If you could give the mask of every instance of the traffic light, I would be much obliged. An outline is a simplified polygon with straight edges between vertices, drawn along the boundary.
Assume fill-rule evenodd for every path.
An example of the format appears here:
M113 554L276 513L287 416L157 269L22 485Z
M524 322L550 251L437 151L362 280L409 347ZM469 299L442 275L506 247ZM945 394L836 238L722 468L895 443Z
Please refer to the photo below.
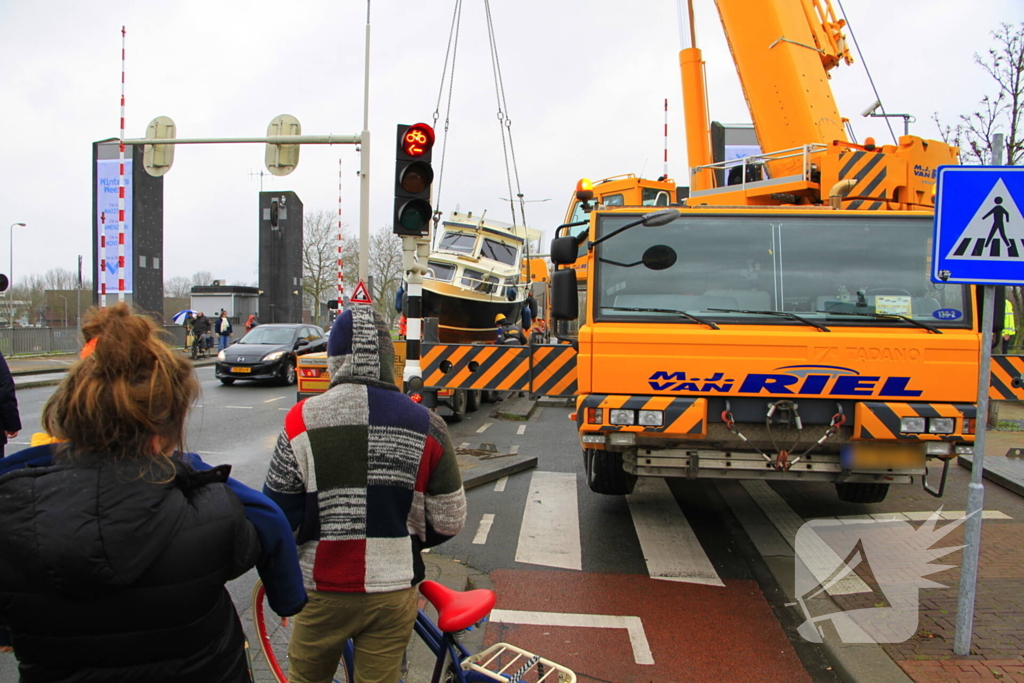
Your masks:
M431 165L431 152L435 137L432 127L424 123L419 123L412 125L398 125L397 130L396 169L395 174L395 205L393 227L394 234L401 235L423 236L428 233L432 210L430 202L431 186L434 175Z

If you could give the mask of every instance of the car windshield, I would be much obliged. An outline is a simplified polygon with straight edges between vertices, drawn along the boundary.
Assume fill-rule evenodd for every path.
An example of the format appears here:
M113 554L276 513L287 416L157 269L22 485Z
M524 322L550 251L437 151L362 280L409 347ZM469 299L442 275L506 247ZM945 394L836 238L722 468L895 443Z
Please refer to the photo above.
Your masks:
M680 311L719 322L792 325L811 320L827 325L910 326L907 318L946 328L970 325L970 306L964 285L931 283L932 218L873 214L862 216L685 216L661 227L637 226L596 246L596 315L598 319L637 319L684 324L695 324L680 315L621 309L656 308ZM598 217L597 236L603 236L640 217L635 214L606 214ZM801 318L772 314L795 314Z
M255 328L241 338L239 343L246 344L272 344L277 345L290 343L294 339L295 330L291 328L280 328L274 327L260 326Z

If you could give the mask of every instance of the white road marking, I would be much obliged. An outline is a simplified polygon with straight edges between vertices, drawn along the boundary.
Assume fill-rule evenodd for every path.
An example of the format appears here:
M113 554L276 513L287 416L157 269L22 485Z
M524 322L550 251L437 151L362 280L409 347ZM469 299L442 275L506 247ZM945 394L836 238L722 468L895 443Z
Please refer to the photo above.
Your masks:
M470 445L470 443L468 442L464 442L459 445L460 450L461 449L469 449Z
M487 430L492 424L493 423L485 423L477 429L477 433L481 433Z
M284 396L280 396L275 398L269 399L264 401L264 403L268 403L273 402L284 399L286 397Z
M719 586L724 585L676 501L664 479L643 477L637 481L635 491L626 497L650 577L656 579Z
M797 532L805 521L791 509L786 502L763 481L744 481L740 483L783 536L788 544L795 549ZM812 574L822 585L826 584L836 569L842 566L844 562L825 541L808 529L807 544L800 554L800 558ZM865 582L852 572L848 575L830 586L826 591L831 595L837 595L872 592Z
M654 665L654 660L641 619L635 616L602 615L523 611L517 610L493 609L489 618L491 622L544 626L592 628L612 628L625 629L629 637L635 662L639 665Z
M227 405L223 407L229 409L251 409L254 407L252 406L235 406Z
M928 520L936 512L922 511L924 512L912 511L908 512L895 512L875 513L868 515L848 515L833 517L825 517L816 519L828 520L835 519L844 524L852 524L895 520L921 522ZM982 510L982 519L1013 519L1007 513L997 510ZM966 515L966 511L941 511L938 518L942 520L956 520Z
M508 480L508 476L504 476L497 481L493 490L496 492L504 492Z
M494 514L487 513L482 516L477 532L472 542L474 544L485 544L495 516Z
M519 435L523 435L524 434L526 429L526 425L520 425L517 430L517 434Z
M509 449L510 454L517 454L519 449L519 445L517 444L513 444L515 445L510 446L510 451Z
M533 471L524 511L515 560L524 563L578 570L582 569L576 473Z
M291 409L289 408L280 408L277 410L282 411L287 411Z

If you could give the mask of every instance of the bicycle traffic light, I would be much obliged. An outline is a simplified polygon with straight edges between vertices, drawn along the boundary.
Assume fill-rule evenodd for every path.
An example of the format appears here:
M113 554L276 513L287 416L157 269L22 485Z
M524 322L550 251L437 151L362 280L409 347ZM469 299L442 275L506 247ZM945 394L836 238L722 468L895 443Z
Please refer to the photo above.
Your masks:
M431 185L434 175L431 164L431 152L435 137L432 127L423 122L411 125L398 125L397 131L396 167L395 174L395 203L393 227L394 234L401 235L423 236L428 234L432 210L430 201Z

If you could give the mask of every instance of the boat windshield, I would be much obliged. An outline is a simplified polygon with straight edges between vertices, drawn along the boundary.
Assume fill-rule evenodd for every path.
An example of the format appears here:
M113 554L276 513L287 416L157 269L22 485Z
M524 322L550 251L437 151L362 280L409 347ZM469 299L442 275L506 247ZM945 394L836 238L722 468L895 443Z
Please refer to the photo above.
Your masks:
M515 246L506 244L492 239L484 238L480 256L508 265L515 265L518 250Z
M670 309L718 322L775 325L803 325L808 319L832 326L911 327L916 320L937 327L969 327L972 309L965 285L931 283L932 218L920 216L867 215L861 216L751 216L694 214L660 227L637 226L596 246L596 320L641 320L694 325L683 316L622 309ZM603 236L636 219L638 214L606 214L598 217L597 236ZM772 313L795 313L797 318Z
M433 261L429 261L428 264L429 276L436 280L450 282L454 276L456 268L454 265Z
M438 249L445 250L468 254L472 254L475 248L476 241L476 237L473 235L455 232L445 232L442 237Z

